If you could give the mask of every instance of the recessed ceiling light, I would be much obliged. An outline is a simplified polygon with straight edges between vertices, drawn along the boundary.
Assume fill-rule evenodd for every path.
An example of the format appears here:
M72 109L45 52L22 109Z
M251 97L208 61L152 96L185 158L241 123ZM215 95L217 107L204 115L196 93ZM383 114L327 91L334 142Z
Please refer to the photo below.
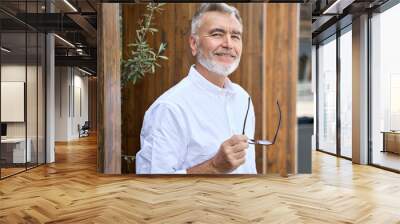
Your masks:
M69 2L67 1L69 0L63 0L65 4L67 4L74 12L78 12L78 10Z
M73 48L75 48L75 45L74 45L70 42L60 36L56 34L53 35L68 45Z
M78 70L79 70L84 73L90 76L94 75L93 74L89 72L78 67L77 66Z
M10 53L12 51L4 47L1 47L1 49L0 47L1 51L3 51L7 53Z
M327 8L322 14L326 15L329 14L342 14L344 9L353 3L356 0L337 0Z

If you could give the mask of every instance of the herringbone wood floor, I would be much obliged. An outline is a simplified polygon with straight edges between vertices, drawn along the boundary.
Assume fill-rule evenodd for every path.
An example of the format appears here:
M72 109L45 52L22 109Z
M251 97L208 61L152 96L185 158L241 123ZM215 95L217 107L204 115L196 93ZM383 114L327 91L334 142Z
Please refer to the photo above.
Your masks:
M274 175L262 176L212 177L156 177L110 176L97 174L95 166L96 156L96 140L92 137L67 144L58 144L56 148L57 163L40 167L7 179L0 181L0 223L179 223L374 223L400 223L400 175L371 167L354 165L349 161L316 152L313 155L313 175L297 175L285 179Z

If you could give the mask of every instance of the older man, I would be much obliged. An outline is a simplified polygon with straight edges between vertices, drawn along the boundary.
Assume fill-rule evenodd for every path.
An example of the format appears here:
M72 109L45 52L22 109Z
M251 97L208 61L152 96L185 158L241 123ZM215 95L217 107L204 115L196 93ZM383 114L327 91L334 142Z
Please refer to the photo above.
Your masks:
M226 173L247 174L256 174L254 145L248 145L248 138L253 138L254 133L255 121L253 105L251 104L245 128L245 135L241 135L248 105L249 94L238 85L231 82L228 76L238 68L242 51L242 34L243 30L242 21L237 8L221 3L208 3L201 5L192 19L191 34L189 41L192 54L197 59L195 64L190 68L189 75L157 99L146 112L141 133L141 150L137 153L136 162L136 170L138 174L222 174Z

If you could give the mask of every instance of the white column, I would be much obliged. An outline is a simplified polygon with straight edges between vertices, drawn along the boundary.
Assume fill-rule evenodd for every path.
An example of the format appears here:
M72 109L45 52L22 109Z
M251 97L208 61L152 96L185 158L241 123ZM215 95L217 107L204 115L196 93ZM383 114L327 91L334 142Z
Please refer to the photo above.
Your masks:
M54 41L54 34L47 34L46 39L47 50L46 55L46 59L47 63L46 72L47 73L46 78L46 147L46 163L50 163L55 162L55 147L54 143L55 127L55 55L54 50L55 46Z
M353 67L352 92L353 96L352 107L352 159L354 163L363 164L368 164L368 38L368 15L363 15L354 19L352 25L353 33L352 37L353 53L352 57Z

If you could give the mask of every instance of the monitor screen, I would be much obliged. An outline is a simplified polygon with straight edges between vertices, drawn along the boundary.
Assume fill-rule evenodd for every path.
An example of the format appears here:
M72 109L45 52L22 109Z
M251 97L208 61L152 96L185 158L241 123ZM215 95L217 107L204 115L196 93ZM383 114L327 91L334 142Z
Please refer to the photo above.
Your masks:
M7 124L5 123L1 123L1 136L7 136Z

